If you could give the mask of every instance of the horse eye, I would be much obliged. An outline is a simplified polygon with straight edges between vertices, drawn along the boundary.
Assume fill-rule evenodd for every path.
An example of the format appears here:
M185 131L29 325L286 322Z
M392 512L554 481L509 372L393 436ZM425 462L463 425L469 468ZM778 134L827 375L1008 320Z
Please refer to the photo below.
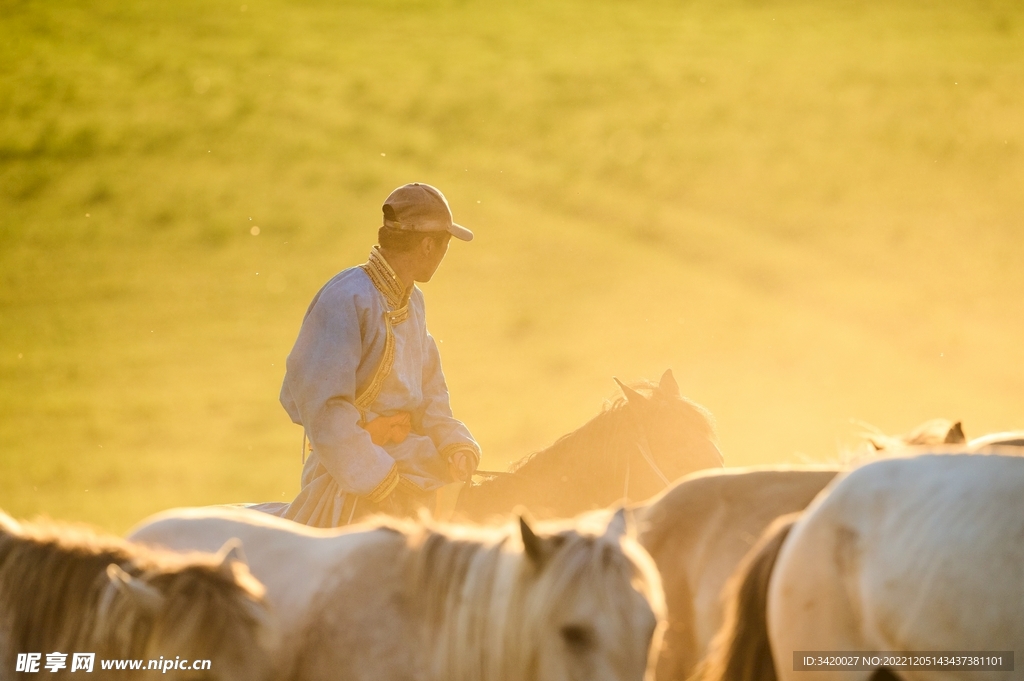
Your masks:
M576 652L582 652L591 647L593 640L593 635L589 628L581 625L566 625L561 628L561 636L570 649Z

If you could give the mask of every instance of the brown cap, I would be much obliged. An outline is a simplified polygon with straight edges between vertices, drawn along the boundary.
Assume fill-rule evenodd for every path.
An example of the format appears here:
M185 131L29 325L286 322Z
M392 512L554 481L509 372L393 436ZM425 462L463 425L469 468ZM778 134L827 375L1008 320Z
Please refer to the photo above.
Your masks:
M391 229L421 232L448 232L460 240L471 241L474 235L471 231L453 222L450 208L443 194L433 186L422 183L410 183L395 189L388 197L383 205L383 226Z

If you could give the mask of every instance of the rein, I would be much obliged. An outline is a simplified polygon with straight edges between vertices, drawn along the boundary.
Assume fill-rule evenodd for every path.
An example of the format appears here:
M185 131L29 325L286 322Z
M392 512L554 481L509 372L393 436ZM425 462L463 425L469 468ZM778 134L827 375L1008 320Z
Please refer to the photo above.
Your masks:
M479 469L473 472L473 476L490 477L516 477L525 479L527 477L517 472L503 471L495 471L479 470Z

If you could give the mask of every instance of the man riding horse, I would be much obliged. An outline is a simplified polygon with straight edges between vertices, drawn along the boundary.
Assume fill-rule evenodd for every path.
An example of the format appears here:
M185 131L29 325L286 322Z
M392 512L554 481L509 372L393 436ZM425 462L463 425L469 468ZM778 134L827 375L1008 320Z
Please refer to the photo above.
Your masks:
M410 183L391 192L383 206L383 223L367 263L341 271L317 293L307 311L289 359L279 399L294 422L304 427L310 452L303 469L300 494L289 504L273 513L311 526L328 527L344 525L375 511L405 516L434 503L437 489L448 482L468 480L479 463L480 449L465 425L453 417L436 343L426 329L423 295L414 283L429 281L446 254L451 237L470 242L473 232L454 223L448 203L440 191L428 184Z

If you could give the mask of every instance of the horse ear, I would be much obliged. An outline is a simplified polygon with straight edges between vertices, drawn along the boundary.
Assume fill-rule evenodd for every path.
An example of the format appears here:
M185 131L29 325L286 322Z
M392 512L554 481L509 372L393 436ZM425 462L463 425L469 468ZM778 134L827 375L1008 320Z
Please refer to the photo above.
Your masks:
M626 535L629 529L629 520L624 506L621 506L615 513L609 522L604 535L607 538L616 540Z
M949 429L944 439L944 443L951 444L961 444L966 443L966 438L962 428L962 424L961 421L956 421Z
M525 515L519 515L520 530L525 552L535 566L539 568L545 563L550 552L544 540L535 534L526 519Z
M614 376L613 379L615 381L626 398L629 404L639 405L644 403L647 400L642 395L635 390L627 386Z
M543 549L541 539L535 534L524 516L520 514L519 518L520 530L525 552L534 563L538 565L543 562Z
M672 369L667 369L662 376L659 383L659 391L665 396L673 398L681 398L679 387L672 373Z
M166 599L157 589L141 580L130 575L115 563L110 563L106 570L108 579L113 587L133 600L138 606L153 616L163 608Z
M236 538L231 538L225 542L216 554L219 570L232 575L232 563L236 561L248 566L242 547L242 543L240 539Z

